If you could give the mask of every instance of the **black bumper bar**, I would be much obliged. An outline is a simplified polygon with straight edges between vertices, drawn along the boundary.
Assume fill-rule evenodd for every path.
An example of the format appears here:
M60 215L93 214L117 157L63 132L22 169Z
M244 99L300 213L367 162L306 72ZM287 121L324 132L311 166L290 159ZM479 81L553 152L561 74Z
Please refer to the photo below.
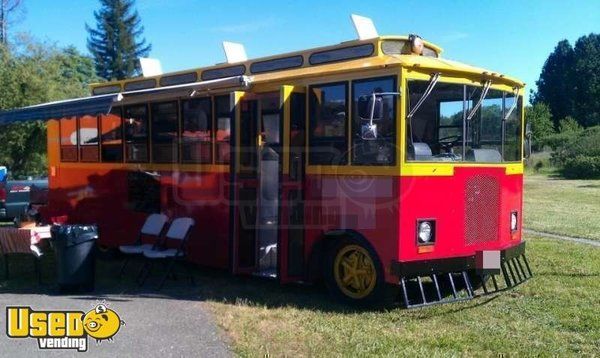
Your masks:
M439 274L466 271L476 269L476 255L439 259L408 262L403 262L393 261L391 267L391 273L396 276L401 277L409 277L426 276L434 274ZM525 251L525 241L519 244L501 251L501 263L505 262L523 255Z

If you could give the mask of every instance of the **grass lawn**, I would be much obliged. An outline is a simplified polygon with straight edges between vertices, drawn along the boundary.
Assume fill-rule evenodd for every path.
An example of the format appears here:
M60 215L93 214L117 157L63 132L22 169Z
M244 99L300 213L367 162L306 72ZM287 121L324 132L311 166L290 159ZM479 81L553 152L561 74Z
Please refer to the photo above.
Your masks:
M466 302L413 310L393 309L386 311L356 311L331 303L322 291L311 289L282 288L252 284L248 286L227 288L237 290L240 298L234 303L214 300L211 304L218 322L232 338L237 353L243 356L358 356L379 355L390 356L461 355L495 355L501 353L515 355L594 355L600 351L600 299L600 250L583 245L531 237L528 241L528 255L535 277L511 291Z
M539 231L600 240L600 180L567 180L541 175L526 175L525 184L525 191L524 224L526 228Z
M537 238L528 238L528 255L535 277L513 290L464 302L411 310L391 308L386 311L359 311L333 302L322 287L282 286L273 281L244 277L233 277L222 271L199 269L194 270L197 284L194 288L183 278L169 282L161 292L154 292L157 276L143 288L138 288L131 278L120 280L114 275L120 268L121 260L99 260L97 292L90 297L101 297L105 294L147 295L158 294L176 299L179 295L207 302L217 322L230 338L235 353L245 356L355 356L496 355L500 353L515 355L593 355L600 351L600 299L600 250L587 245ZM30 257L11 258L12 278L6 282L0 275L0 293L9 292L24 294L46 292L51 295L55 292L53 280L55 267L51 255L43 260L44 284L37 286Z

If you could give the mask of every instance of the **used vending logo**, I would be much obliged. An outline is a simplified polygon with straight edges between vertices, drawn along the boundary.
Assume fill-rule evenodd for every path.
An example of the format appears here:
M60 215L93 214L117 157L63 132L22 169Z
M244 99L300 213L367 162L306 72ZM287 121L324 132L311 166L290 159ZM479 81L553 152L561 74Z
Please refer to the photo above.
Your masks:
M28 338L37 339L39 349L75 349L80 352L86 352L88 348L88 338L96 339L97 343L106 340L112 341L114 337L125 323L114 310L109 309L106 304L102 302L86 313L82 311L35 311L29 307L7 307L6 319L8 337L17 339Z

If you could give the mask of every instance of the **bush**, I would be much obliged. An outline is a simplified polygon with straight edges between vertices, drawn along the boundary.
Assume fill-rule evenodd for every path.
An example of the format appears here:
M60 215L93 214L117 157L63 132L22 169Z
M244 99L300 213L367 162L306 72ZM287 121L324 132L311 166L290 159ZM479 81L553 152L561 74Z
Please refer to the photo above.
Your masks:
M570 178L579 178L583 179L600 178L600 126L596 126L574 134L564 142L557 146L556 150L552 155L552 162L559 168L559 172L565 177Z
M573 179L591 179L600 178L600 157L579 156L566 160L563 167L560 170L561 175L566 178Z

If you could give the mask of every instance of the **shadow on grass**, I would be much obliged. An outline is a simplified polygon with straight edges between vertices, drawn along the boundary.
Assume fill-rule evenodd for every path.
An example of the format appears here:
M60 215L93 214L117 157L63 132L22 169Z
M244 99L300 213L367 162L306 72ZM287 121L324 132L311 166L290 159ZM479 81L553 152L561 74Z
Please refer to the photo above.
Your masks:
M69 298L81 300L92 300L125 301L134 300L138 297L198 301L210 301L236 305L256 306L272 308L288 307L340 313L357 313L366 311L336 303L328 295L324 287L317 285L301 285L297 284L281 285L275 280L253 277L233 276L222 270L191 266L196 285L191 284L184 269L175 265L176 279L169 278L159 292L156 288L164 271L160 264L155 265L152 273L143 287L137 285L136 278L143 263L142 259L132 259L122 279L118 276L123 261L119 259L100 259L97 261L95 290L90 293L68 295ZM0 268L0 294L7 293L19 295L32 295L59 296L59 289L55 279L55 266L54 259L51 254L41 259L42 283L38 284L32 257L16 256L10 258L10 280L4 280L4 271Z
M330 296L323 285L279 284L276 280L247 276L233 276L222 270L190 266L196 285L191 284L184 269L176 266L176 279L169 278L161 291L156 290L163 271L160 264L156 264L153 271L145 285L141 287L136 283L136 278L143 264L142 258L132 260L122 278L118 277L123 260L114 259L101 259L97 260L95 291L91 293L68 295L71 299L84 300L131 301L139 297L193 301L208 301L232 305L264 307L272 309L287 308L345 314L358 314L368 312L383 312L402 308L398 303L374 308L353 307L336 302ZM0 275L0 293L8 293L20 295L33 295L58 296L59 292L55 277L55 267L52 255L48 255L41 260L42 283L38 284L32 260L26 257L15 257L11 259L11 279L7 281ZM456 310L448 310L448 314L482 306L494 300L495 296L470 301Z

